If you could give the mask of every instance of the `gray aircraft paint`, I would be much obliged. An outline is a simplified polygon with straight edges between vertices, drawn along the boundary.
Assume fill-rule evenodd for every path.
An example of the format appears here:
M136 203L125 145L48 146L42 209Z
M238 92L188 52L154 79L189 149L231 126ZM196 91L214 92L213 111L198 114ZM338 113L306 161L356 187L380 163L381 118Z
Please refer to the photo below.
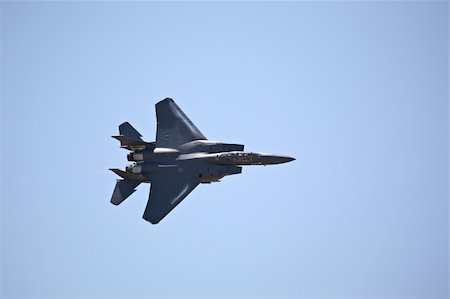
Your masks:
M130 151L126 158L134 164L126 166L125 172L119 169L109 169L119 176L111 199L111 203L118 205L131 195L141 183L151 183L150 194L143 218L153 224L157 223L169 213L194 189L201 183L208 183L217 182L226 175L241 174L243 165L267 165L285 163L296 159L286 156L266 153L244 152L244 145L226 143L208 140L171 98L167 98L155 104L157 119L157 133L155 142L147 142L141 139L142 135L127 122L120 125L119 130L120 135L112 137L120 141L121 147Z

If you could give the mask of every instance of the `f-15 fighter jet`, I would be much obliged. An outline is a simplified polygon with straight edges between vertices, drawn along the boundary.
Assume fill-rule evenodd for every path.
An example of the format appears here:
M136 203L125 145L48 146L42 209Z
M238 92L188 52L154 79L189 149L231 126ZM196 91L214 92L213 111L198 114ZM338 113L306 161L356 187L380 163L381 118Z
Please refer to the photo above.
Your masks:
M225 176L242 173L242 165L264 165L285 163L296 159L288 156L250 152L244 152L244 145L226 143L208 140L184 113L172 99L166 98L156 104L157 129L155 142L147 142L141 139L142 135L127 122L119 126L120 135L112 137L120 141L121 147L131 151L127 156L128 161L135 161L130 165L126 166L125 172L119 169L109 169L119 176L112 196L111 203L118 205L131 195L140 183L151 183L150 194L143 218L153 224L157 224L171 211L199 184L217 182Z

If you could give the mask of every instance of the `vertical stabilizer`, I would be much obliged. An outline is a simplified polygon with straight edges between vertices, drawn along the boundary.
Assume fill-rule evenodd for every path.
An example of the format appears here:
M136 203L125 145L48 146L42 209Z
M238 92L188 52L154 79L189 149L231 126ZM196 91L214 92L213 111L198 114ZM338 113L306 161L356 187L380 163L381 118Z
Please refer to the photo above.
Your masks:
M135 139L141 140L142 135L132 126L127 122L123 122L119 127L120 136L121 135L123 135L130 138Z

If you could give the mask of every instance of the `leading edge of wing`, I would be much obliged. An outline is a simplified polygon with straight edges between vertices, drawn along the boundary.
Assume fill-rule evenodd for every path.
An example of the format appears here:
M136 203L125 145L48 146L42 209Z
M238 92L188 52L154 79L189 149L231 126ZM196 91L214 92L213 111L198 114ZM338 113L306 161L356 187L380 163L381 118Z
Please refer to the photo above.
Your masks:
M197 177L191 174L188 174L183 171L180 173L177 169L156 175L152 180L149 197L145 211L142 217L153 224L157 224L168 214L200 183Z

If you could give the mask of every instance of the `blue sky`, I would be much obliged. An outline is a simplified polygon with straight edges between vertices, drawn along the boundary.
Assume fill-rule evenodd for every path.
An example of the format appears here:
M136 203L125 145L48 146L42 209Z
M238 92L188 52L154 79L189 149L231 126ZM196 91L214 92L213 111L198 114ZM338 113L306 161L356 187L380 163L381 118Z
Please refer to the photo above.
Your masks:
M448 2L347 2L184 2L1 2L1 298L435 298L449 297L448 188ZM116 177L106 169L126 165L126 154L110 136L118 133L117 125L128 120L151 142L156 132L154 104L166 96L172 97L208 138L245 144L247 150L282 153L298 158L295 162L278 166L245 168L242 175L226 177L221 183L200 186L159 225L153 226L141 219L150 186L143 186L118 208L109 203Z

